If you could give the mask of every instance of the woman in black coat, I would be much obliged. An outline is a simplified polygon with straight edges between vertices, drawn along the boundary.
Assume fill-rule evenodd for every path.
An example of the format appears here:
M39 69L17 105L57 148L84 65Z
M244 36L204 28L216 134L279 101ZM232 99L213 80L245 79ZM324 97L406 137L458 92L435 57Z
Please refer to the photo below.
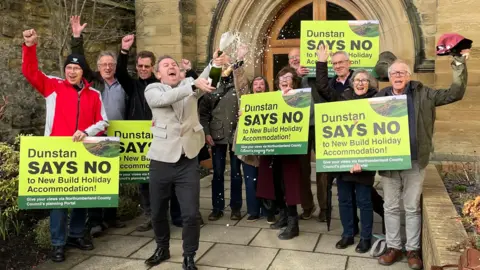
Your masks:
M353 198L356 197L356 203L360 210L361 230L360 237L360 241L356 248L356 252L361 253L365 253L370 249L371 245L373 222L373 206L371 197L371 193L376 171L362 171L361 166L357 164L348 172L336 172L331 175L337 179L338 196L341 222L343 227L342 239L336 244L336 248L340 249L344 249L354 244L354 216L351 214L357 209L353 209ZM371 86L374 80L366 70L356 70L351 77L350 82L350 87L340 93L329 87L328 80L328 71L327 66L328 52L322 45L317 52L318 59L317 66L316 88L318 92L326 101L330 102L370 98L376 94L376 89Z

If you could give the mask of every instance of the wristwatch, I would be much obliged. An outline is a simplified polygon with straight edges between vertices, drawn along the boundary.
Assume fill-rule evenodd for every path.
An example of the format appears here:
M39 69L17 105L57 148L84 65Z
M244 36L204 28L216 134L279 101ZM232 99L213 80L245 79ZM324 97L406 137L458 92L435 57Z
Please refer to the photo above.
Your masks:
M192 91L196 91L197 89L196 85L195 87L195 82L193 82L191 83Z

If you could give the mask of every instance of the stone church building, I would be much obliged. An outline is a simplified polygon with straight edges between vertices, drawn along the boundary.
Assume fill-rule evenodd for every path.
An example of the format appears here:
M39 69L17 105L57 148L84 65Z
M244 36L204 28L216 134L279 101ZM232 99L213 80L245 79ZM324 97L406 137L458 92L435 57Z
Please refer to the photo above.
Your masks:
M412 79L421 81L431 87L448 87L451 81L450 57L435 57L435 45L440 35L447 32L456 32L473 40L472 55L468 62L469 74L469 85L463 101L438 109L436 114L435 151L434 159L464 159L468 156L475 156L480 144L476 141L477 135L480 131L480 52L476 41L480 36L478 19L480 6L480 1L475 0L301 0L136 0L137 24L137 49L151 50L157 54L168 54L178 59L189 58L197 69L202 69L210 58L218 44L221 34L227 31L238 31L242 33L243 41L250 45L250 51L262 52L252 54L247 71L249 75L264 75L272 82L274 76L279 69L288 63L287 53L292 48L300 46L300 20L378 20L380 24L380 51L391 51L398 57L407 61L414 72Z

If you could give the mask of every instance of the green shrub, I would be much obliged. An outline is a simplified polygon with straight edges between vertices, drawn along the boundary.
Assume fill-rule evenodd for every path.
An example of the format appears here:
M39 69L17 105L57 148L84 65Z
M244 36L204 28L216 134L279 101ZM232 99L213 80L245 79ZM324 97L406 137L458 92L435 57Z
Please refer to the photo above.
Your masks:
M17 205L18 191L19 150L19 139L18 137L13 145L2 142L0 144L0 237L5 241L10 233L19 234L24 223L18 220L18 214L19 210Z
M117 216L122 220L130 220L140 215L142 213L141 212L138 201L131 198L127 196L121 196L119 201L119 205L117 211Z
M50 230L49 226L50 226L49 222L49 218L45 218L45 219L40 220L35 227L33 231L34 232L35 242L40 248L46 249L50 248L51 243L50 240Z

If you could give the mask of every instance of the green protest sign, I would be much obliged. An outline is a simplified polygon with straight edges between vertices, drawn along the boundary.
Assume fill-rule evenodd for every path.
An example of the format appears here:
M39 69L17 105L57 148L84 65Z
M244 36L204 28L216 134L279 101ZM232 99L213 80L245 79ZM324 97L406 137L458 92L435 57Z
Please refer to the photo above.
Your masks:
M316 153L316 172L348 171L357 163L361 165L363 170L402 170L411 168L409 132L407 100L405 95L400 96L384 97L337 102L315 104Z

